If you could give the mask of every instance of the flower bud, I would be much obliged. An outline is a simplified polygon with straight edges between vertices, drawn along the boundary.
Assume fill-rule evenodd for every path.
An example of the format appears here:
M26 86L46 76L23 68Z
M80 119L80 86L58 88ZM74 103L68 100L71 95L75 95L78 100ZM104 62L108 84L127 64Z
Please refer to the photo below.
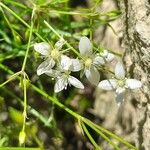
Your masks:
M21 131L19 134L19 144L21 145L25 143L25 139L26 135L24 131Z

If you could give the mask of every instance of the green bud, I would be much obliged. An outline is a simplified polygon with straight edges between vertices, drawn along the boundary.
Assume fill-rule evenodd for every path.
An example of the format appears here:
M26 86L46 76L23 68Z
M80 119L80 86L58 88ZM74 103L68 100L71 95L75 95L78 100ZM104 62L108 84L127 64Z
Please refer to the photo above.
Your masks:
M23 89L24 87L24 85L26 85L26 89L28 89L30 86L30 80L26 79L22 79L21 81L20 79L19 87Z
M85 36L89 35L90 31L90 29L85 29L82 31L82 35Z
M19 134L19 144L21 145L25 143L25 139L26 135L24 131L21 131Z

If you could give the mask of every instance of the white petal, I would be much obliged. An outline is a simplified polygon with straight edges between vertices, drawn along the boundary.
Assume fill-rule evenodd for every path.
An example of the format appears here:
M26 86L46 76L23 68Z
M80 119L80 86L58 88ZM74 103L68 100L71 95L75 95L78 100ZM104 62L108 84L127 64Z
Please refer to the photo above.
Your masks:
M69 76L68 81L69 83L77 88L84 89L84 85L76 78L72 76Z
M91 67L90 69L86 69L85 72L85 74L90 83L91 83L97 86L99 82L100 78L100 75L98 71L95 67Z
M34 47L35 51L36 51L42 54L43 55L47 56L48 55L49 55L51 48L49 44L45 42L40 42L42 43L38 43L34 44Z
M37 71L37 75L40 75L53 68L55 64L55 61L52 59L48 59L50 58L47 59L38 66Z
M101 81L98 85L99 88L106 90L111 90L116 89L117 85L117 83L115 79L108 79L110 80L105 80Z
M106 58L105 58L107 62L111 62L114 58L114 54L110 53L109 52Z
M88 55L92 54L92 45L90 41L87 37L81 37L79 44L79 50L81 55Z
M115 70L115 75L117 79L124 79L125 77L125 71L122 63L120 62L119 61L116 65Z
M51 77L55 78L61 75L61 72L53 69L49 69L49 70L44 72L45 74Z
M141 81L134 79L127 79L126 82L126 86L131 89L141 88L142 84Z
M68 56L62 55L61 56L61 68L64 70L69 70L69 68L70 68L72 63L71 60Z
M80 71L82 68L81 61L80 63L79 59L71 59L71 63L72 61L70 68L70 70L76 72L76 71Z
M65 77L64 79L62 75L60 78L59 77L55 84L54 89L55 92L57 93L63 90L67 85L67 79Z
M60 39L60 40L56 42L54 47L58 50L60 50L64 44L65 43L64 39Z
M105 63L104 59L100 56L96 56L93 61L94 64L97 65L101 65L105 64Z

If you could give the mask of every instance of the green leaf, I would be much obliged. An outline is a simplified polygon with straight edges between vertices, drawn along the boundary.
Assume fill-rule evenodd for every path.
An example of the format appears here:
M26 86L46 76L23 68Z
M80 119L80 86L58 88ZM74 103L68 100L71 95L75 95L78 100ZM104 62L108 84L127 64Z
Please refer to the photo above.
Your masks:
M110 17L116 17L120 15L122 13L118 10L115 10L108 12L106 15Z
M14 122L19 124L22 125L23 123L23 115L21 111L19 111L12 107L9 107L9 114L11 118Z
M3 106L4 102L4 97L1 97L0 95L0 107Z
M26 130L28 137L30 135L31 136L36 135L36 134L38 130L38 125L36 123L32 124L26 125Z

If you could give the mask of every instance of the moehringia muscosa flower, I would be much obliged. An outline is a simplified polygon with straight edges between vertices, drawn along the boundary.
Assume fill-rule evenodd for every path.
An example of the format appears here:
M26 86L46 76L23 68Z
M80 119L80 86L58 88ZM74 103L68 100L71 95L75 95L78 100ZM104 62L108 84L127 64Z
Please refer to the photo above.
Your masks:
M63 55L62 54L60 63L57 69L56 70L52 69L45 71L44 73L56 79L56 82L54 86L54 91L57 93L63 90L64 89L66 89L68 84L80 89L84 89L84 85L76 78L70 75L71 72L75 72L80 71L81 67L81 65L78 59L72 59L67 56Z
M125 71L123 66L121 62L119 62L116 64L115 71L115 78L106 80L102 80L98 85L99 88L106 90L114 90L115 88L116 92L116 100L119 106L121 103L124 99L125 90L128 89L136 89L141 88L142 85L141 81L140 81L136 79L129 79L125 77Z
M52 48L50 44L46 42L43 42L34 44L34 47L35 51L36 51L42 55L44 56L45 60L45 61L41 63L37 69L37 75L40 75L44 73L46 69L47 70L51 69L55 66L56 62L60 60L61 59L61 55L62 55L61 51L60 51L63 45L64 45L64 41L65 40L61 39L55 43L54 48Z
M82 59L83 59L82 64L84 71L84 73L86 77L89 81L92 84L97 86L99 82L100 78L100 74L99 73L98 68L100 65L104 65L106 61L107 62L111 62L114 57L114 55L110 53L106 50L102 51L104 52L98 53L94 53L92 50L92 44L88 38L86 37L81 37L79 44L79 49Z

